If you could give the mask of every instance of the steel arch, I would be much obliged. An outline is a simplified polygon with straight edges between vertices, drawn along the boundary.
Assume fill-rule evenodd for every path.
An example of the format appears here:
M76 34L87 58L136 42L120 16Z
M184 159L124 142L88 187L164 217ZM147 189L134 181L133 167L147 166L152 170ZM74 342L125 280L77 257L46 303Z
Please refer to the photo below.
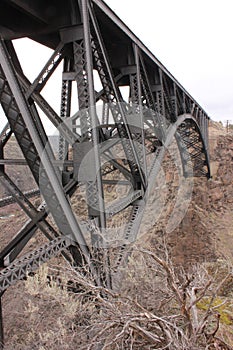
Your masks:
M97 258L102 258L101 248L106 247L106 239L114 219L119 221L124 219L120 247L115 265L116 269L127 259L127 243L136 240L146 204L170 142L175 138L179 148L184 176L210 176L208 152L208 115L196 101L102 0L62 0L58 2L54 17L45 10L50 0L33 1L17 0L8 2L4 0L0 5L1 14L0 25L0 103L9 122L0 134L0 182L11 195L0 201L0 206L16 202L26 213L28 220L13 239L0 252L0 296L8 287L26 276L28 272L33 271L42 263L61 252L67 260L80 264L85 260L89 265L96 282L111 287L111 278L105 270L104 277L100 277L101 266L93 262ZM52 54L32 83L25 76L12 41L21 37L27 37L52 49ZM42 192L45 201L37 208L29 198L38 193L38 189L23 192L6 172L6 166L28 165L37 185ZM63 61L60 114L56 112L42 94L44 88ZM59 130L59 153L55 155L42 122L41 113ZM18 259L18 257L38 229L51 241ZM24 155L24 159L4 159L4 150L13 133ZM86 200L85 214L78 207L81 220L77 219L75 203L76 198L81 198L81 188L85 188ZM77 87L78 112L71 116L72 86ZM48 213L52 214L55 224L51 225L47 219ZM101 88L96 88L94 78L97 74ZM102 102L101 116L97 110L97 104ZM123 98L122 87L127 87L127 96ZM113 192L114 202L107 191ZM93 253L91 245L95 248Z
M191 176L198 177L204 176L208 178L211 177L208 147L201 130L197 120L190 114L185 114L178 117L175 123L177 130L176 140L179 148L183 166L183 173L185 177ZM189 162L187 159L187 151L189 155ZM191 175L190 173L189 166L191 166Z

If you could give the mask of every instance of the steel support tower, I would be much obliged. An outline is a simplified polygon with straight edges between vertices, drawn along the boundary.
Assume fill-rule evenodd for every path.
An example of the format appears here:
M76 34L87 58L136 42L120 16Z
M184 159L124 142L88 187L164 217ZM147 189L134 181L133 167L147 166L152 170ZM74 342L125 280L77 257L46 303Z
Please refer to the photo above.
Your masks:
M1 126L0 143L0 184L8 191L8 196L0 200L0 207L16 202L26 213L28 220L9 242L0 249L0 296L9 287L60 252L73 266L87 263L97 283L112 287L114 273L127 257L127 242L133 243L136 239L150 193L171 140L175 139L179 149L184 177L195 176L210 176L208 149L208 115L172 75L102 0L0 0L0 104L7 120L6 126ZM51 49L51 55L32 82L25 74L14 47L14 40L26 37ZM12 167L25 165L29 167L37 187L25 193L12 179L5 166ZM56 111L48 101L45 91L57 70L62 74L55 88L60 89L60 112ZM107 252L113 243L109 236L115 222L122 222L117 244L117 257L113 268ZM25 159L8 159L3 155L11 136L15 138ZM43 121L46 117L55 127L60 146L54 151ZM45 235L47 242L31 252L26 251L28 243L38 230ZM38 195L42 197L40 206L36 206L31 198ZM2 317L0 313L0 338L3 343ZM78 106L74 112L73 104ZM103 273L103 266L108 267ZM30 52L24 54L30 56Z

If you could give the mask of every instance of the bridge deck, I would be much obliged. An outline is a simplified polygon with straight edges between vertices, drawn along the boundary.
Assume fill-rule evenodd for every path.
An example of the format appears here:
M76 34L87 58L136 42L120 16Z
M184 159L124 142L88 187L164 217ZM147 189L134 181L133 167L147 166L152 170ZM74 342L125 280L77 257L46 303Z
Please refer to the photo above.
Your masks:
M0 3L0 32L3 39L10 40L27 37L53 49L57 48L62 36L66 41L67 35L73 35L65 31L66 27L77 26L82 24L80 9L77 5L77 1L73 0L62 0L58 1L54 0L34 0L33 2L29 0L2 0ZM140 48L145 55L145 62L152 87L157 85L159 80L159 69L166 75L172 90L172 83L174 83L197 108L207 117L209 116L198 103L144 44L111 9L103 0L93 0L93 4L98 20L98 22L112 66L116 76L121 73L123 68L129 66L128 51L133 42ZM119 85L125 85L125 79L121 79Z
M8 123L0 134L0 183L10 195L0 202L0 206L15 202L23 209L29 219L0 252L0 295L8 287L60 251L70 261L76 264L88 263L89 268L97 283L112 288L112 277L127 260L131 245L136 239L159 172L172 141L177 145L180 167L177 172L182 178L196 176L210 176L208 153L208 115L202 108L172 75L102 0L1 0L0 5L0 93L0 102ZM22 71L12 40L27 37L52 49L50 57L32 84ZM24 193L8 171L10 167L24 164L28 165L45 202L36 207L30 199L34 193ZM47 101L44 88L62 62L61 87L57 83L55 88L61 95L59 115ZM41 117L47 118L59 130L59 152L54 154ZM24 156L24 160L4 158L4 149L13 133ZM20 256L28 251L28 243L38 230L51 242L28 255ZM116 245L118 253L114 262L110 262L106 254L99 253L111 246L112 229L116 226ZM99 92L94 82L96 72L101 83ZM121 95L121 86L127 86L127 97ZM76 107L77 112L72 116L71 109L75 97ZM153 204L150 214L152 221L157 209ZM49 213L53 217L54 227L46 220ZM97 101L102 109L100 114L96 109ZM2 335L0 314L0 350ZM69 237L68 243L64 237ZM96 258L101 262L96 264Z

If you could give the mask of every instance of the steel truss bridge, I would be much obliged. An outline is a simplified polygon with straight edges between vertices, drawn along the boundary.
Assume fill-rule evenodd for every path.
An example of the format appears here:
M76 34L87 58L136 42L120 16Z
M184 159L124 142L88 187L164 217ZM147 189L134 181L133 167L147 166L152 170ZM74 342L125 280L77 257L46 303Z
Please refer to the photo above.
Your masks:
M178 146L184 177L195 176L210 177L208 150L208 115L170 73L102 0L1 0L0 5L0 103L8 122L2 129L0 136L0 182L10 195L0 200L0 207L16 202L27 215L28 220L9 242L0 251L0 296L11 286L54 256L61 253L71 264L78 265L86 262L97 283L111 288L112 282L111 264L103 251L109 251L108 235L115 223L121 221L123 226L114 265L114 274L127 257L127 240L132 242L136 239L147 201L170 141L175 140ZM34 80L30 81L25 75L12 40L27 37L51 49L51 55ZM6 171L10 168L25 164L29 167L37 185L35 190L24 193ZM60 82L54 85L52 89L60 89L60 113L56 112L46 97L55 72L60 72ZM4 159L4 150L13 134L25 159ZM51 146L48 135L43 124L45 117L56 127L59 140L59 148L55 151ZM38 230L45 235L48 242L32 251L24 253L28 243ZM38 208L30 198L40 194L43 199ZM109 271L102 273L101 259ZM3 329L1 316L0 337L3 344ZM101 262L96 263L96 255ZM78 106L73 114L74 106ZM29 57L31 52L25 52Z

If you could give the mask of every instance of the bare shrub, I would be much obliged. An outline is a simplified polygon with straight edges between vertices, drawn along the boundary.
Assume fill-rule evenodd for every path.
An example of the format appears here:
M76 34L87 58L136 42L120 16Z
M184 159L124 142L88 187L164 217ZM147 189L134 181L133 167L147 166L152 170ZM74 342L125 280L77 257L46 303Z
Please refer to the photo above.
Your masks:
M123 282L120 290L114 292L106 288L97 286L88 271L88 267L74 270L66 268L53 267L53 270L43 267L35 277L27 278L26 289L29 296L28 307L25 311L25 319L28 323L25 338L20 344L16 342L6 349L38 349L43 350L47 349L114 350L149 350L156 349L183 350L232 349L232 347L218 337L221 321L221 305L216 303L218 292L231 273L226 273L216 284L214 277L203 265L195 266L186 269L174 267L165 248L159 245L157 251L139 249L135 248L123 273ZM48 284L48 276L52 273L56 276L59 272L59 282L50 278ZM226 299L222 299L222 304L226 306ZM42 322L47 326L42 328Z

